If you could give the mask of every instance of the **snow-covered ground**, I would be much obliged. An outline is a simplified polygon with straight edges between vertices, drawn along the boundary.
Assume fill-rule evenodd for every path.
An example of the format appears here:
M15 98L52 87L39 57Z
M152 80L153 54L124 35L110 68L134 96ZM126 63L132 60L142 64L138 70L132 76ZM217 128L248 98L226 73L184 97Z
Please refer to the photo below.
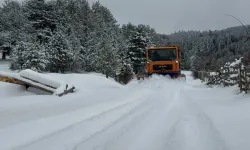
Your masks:
M205 86L198 80L192 80L189 72L185 72L188 78L186 82L175 80L171 80L163 77L155 76L149 79L139 82L135 80L125 86L120 85L111 79L106 79L104 76L96 74L48 74L53 77L74 85L77 89L75 93L59 97L52 95L36 95L31 92L25 91L25 88L7 83L0 83L0 150L113 150L237 150L246 150L250 149L250 103L248 95L237 95L233 88L209 88ZM8 71L6 64L2 64L0 67L0 71Z

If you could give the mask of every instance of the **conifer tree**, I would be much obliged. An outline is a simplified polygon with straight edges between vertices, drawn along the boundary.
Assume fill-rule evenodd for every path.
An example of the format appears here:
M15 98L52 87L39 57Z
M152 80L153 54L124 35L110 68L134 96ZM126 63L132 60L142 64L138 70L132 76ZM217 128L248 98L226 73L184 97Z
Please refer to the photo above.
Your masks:
M132 64L133 68L135 74L144 74L145 72L146 54L147 41L146 37L142 35L143 34L137 31L138 32L132 33L134 34L130 37L128 50L128 54Z

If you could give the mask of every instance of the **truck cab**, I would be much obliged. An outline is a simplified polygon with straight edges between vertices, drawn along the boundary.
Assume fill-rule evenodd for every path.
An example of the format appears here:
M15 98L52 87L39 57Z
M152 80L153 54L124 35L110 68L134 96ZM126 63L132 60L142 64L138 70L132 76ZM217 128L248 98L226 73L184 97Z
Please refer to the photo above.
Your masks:
M168 46L164 46L152 47L147 48L146 52L146 56L147 64L146 63L147 75L149 76L153 74L168 75L172 77L179 77L181 74L181 54L180 47L176 45L172 45Z

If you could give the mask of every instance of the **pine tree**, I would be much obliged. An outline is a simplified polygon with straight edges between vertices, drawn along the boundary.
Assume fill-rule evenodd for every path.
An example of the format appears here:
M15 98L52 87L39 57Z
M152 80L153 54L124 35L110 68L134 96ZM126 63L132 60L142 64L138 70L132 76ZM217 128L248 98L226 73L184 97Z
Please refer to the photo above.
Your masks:
M106 75L107 79L110 76L114 77L115 75L116 68L118 67L118 60L117 56L118 57L114 48L115 47L112 47L111 43L107 41L106 41L104 42L103 42L101 53L99 59L101 60L99 60L97 65L99 68L98 70L102 73Z
M68 42L66 39L65 35L59 31L52 36L51 40L47 46L46 49L46 54L49 62L48 66L50 71L53 72L63 72L67 71L71 69L70 66L72 65L73 59L73 55Z
M11 55L11 69L16 70L31 69L35 71L40 71L38 72L46 71L46 67L48 63L47 57L46 57L45 53L45 49L42 44L41 46L39 43L31 43L23 41L22 41L18 43L17 44L13 51Z
M140 32L135 32L131 37L129 43L128 54L132 64L135 74L144 74L145 72L146 53L147 41L146 37L144 37Z
M103 6L98 2L97 2L92 5L91 21L91 25L92 27L89 34L91 38L92 39L88 41L83 55L85 56L84 59L85 64L89 66L88 70L100 72L106 75L107 77L110 76L114 77L115 75L115 71L117 67L119 64L119 59L118 55L119 45L118 39L119 40L118 34L119 32L119 26L115 23L117 22L114 18L113 16L108 9Z
M33 43L35 44L29 43L27 46L26 53L25 58L24 56L25 62L23 65L23 69L31 69L35 71L40 72L46 71L47 64L49 63L45 53L45 48L44 46L39 44L40 43Z
M16 46L14 48L11 54L11 56L10 69L15 70L22 70L26 60L25 59L26 54L27 56L26 50L30 47L28 46L29 44L27 42L21 41L19 42L18 42Z
M36 37L36 41L40 42L40 44L48 43L52 34L56 29L57 25L57 16L56 12L51 4L46 2L45 0L27 0L24 6L25 14L29 22L28 26L33 27L29 29L29 33L34 35Z
M204 59L201 51L198 51L195 55L192 62L191 68L193 75L193 76L195 79L198 78L198 73L199 71L203 71L205 67L204 68L205 64L204 62L203 58Z
M116 75L117 81L123 84L127 84L133 77L134 73L133 75L133 70L131 65L125 61L122 61L119 67L118 69L117 67Z
M136 32L137 28L137 26L132 24L133 23L128 22L130 23L122 25L121 31L122 30L123 37L126 41L127 43L131 35L135 32Z
M0 36L1 43L0 41L0 46L2 45L9 50L7 50L7 53L10 53L15 45L22 40L25 40L26 37L24 33L25 31L24 26L27 22L27 20L24 16L22 5L19 2L10 0L5 0L2 9L0 9Z

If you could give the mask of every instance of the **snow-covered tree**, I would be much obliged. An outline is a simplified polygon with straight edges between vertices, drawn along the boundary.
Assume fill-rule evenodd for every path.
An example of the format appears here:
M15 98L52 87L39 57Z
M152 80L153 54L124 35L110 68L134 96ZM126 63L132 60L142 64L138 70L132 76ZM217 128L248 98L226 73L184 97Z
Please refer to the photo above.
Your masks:
M4 7L0 9L0 46L2 46L8 49L8 52L6 53L10 53L12 49L16 44L18 42L25 39L26 37L24 33L25 31L24 27L27 21L27 20L24 16L22 5L19 2L11 0L5 0L3 6Z
M46 55L46 51L44 46L39 44L40 43L28 43L25 51L26 53L25 57L24 55L25 63L23 65L23 69L31 69L35 71L41 72L46 71L47 64L49 63L47 58Z
M46 52L44 47L38 43L31 43L23 41L17 43L16 48L15 46L11 54L11 69L15 70L32 69L32 70L41 72L46 70L46 67L48 63L47 56L46 58L45 52Z
M57 14L53 7L54 6L49 3L45 3L47 2L44 0L29 0L24 2L24 11L25 15L29 21L27 25L29 28L28 32L34 36L35 38L36 36L36 41L40 42L40 44L48 43L53 32L56 30L57 26Z
M114 77L115 75L116 68L118 67L118 56L114 47L112 47L111 43L107 41L106 41L102 43L101 49L99 57L99 61L97 61L97 68L101 73L105 74L107 78L110 76Z
M100 72L106 74L107 78L109 76L115 76L115 70L119 63L118 50L119 52L119 39L118 35L119 31L119 26L115 23L117 22L114 18L113 16L108 9L103 6L98 2L97 2L93 4L92 8L91 19L90 18L91 23L89 35L90 38L91 36L91 40L88 40L85 46L85 48L83 52L83 61L85 65L86 70Z
M131 61L133 68L133 72L134 70L135 74L143 74L145 73L146 53L146 47L148 46L147 41L148 43L147 37L143 36L143 34L142 33L137 31L138 32L134 32L130 38L129 43L128 51L128 55Z
M53 72L64 72L70 70L70 66L72 65L73 61L73 54L68 42L66 39L65 35L59 31L58 31L51 37L51 41L49 43L46 48L46 55L47 57L49 62L48 66L50 71Z
M133 77L134 75L133 70L131 64L127 63L126 61L122 61L120 65L117 69L116 74L117 76L116 77L117 81L123 84L127 84Z
M131 35L135 32L136 32L137 28L137 26L132 24L130 21L128 24L123 24L121 29L122 31L123 38L128 41Z
M22 41L21 41L17 43L16 47L14 47L14 49L11 54L11 56L10 69L15 70L22 70L23 68L24 63L26 62L25 58L27 54L27 51L26 51L29 47L29 43Z

